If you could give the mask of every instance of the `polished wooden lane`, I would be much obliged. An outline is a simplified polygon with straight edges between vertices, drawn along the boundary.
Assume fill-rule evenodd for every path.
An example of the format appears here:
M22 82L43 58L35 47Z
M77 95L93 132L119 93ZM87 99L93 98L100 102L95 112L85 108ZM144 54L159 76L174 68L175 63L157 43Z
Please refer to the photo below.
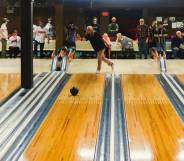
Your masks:
M19 85L20 87L20 74L0 74L0 103L3 100L9 95L17 88L18 88Z
M43 122L25 151L21 157L20 161L93 161L94 157L96 141L97 137L102 102L104 83L104 75L89 75L73 75L65 86L63 90L57 99L52 108ZM77 86L80 90L79 95L75 97L70 96L69 90L73 85Z
M125 109L127 120L127 124L129 140L129 144L131 161L184 161L184 125L182 121L177 114L175 110L172 106L162 88L156 78L152 75L124 75L122 79L122 89L124 97L125 103Z
M180 81L184 84L184 75L177 75L177 77L179 80Z

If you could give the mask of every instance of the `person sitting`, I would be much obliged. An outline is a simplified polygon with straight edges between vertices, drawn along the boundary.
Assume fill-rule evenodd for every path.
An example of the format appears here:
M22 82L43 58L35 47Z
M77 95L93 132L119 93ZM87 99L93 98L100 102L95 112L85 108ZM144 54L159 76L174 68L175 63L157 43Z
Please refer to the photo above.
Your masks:
M183 48L184 42L182 36L182 35L181 31L177 31L176 33L176 37L174 37L171 41L171 46L174 57L175 58L180 57L178 58L183 58L184 56L184 46Z
M10 44L9 47L9 57L12 58L12 54L14 58L16 58L20 51L21 41L20 35L19 37L18 34L17 30L14 30L12 35L9 39Z
M117 36L116 42L121 44L122 48L122 51L133 50L133 40L130 38L126 36L124 36L120 33L118 33Z

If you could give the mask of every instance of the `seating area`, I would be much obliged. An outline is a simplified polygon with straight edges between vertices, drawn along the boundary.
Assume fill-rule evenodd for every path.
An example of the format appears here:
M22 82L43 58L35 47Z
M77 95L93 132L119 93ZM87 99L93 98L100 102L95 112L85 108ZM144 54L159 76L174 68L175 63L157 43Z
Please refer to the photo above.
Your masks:
M114 58L134 58L138 57L139 48L138 47L138 43L137 41L133 41L133 49L129 51L125 52L126 51L122 51L122 48L120 43L112 42L112 50L111 57ZM76 44L76 50L77 52L76 57L96 57L96 56L89 41L77 41ZM167 58L171 58L172 51L171 46L171 41L166 41L166 46Z
M121 44L114 42L112 42L112 49L111 58L116 58L114 59L121 58L134 58L138 57L138 51L139 53L138 45L137 41L133 41L133 49L127 52L123 51L122 50ZM94 51L89 41L76 41L76 53L75 58L96 58L96 53L94 53ZM50 40L49 44L47 38L45 42L44 50L47 56L49 56L54 49L55 51L55 45L56 47L55 40ZM167 41L166 44L167 58L171 58L172 51L171 46L171 42L169 41ZM7 45L7 52L9 49L9 42ZM0 42L0 52L2 47ZM39 52L39 47L38 50ZM8 56L7 54L6 56Z
M77 41L76 44L76 55L77 59L79 57L81 58L82 57L86 58L84 57L89 57L91 58L96 57L96 54L95 54L93 49L89 41ZM122 48L120 43L112 42L112 46L111 57L114 58L118 58L124 55L124 57L126 53L122 51ZM128 52L131 53L135 58L137 51L138 53L138 46L137 41L134 41L133 44L133 49L130 51Z
M55 50L55 43L56 45L55 40L50 40L49 44L47 38L45 41L44 51L48 53L50 53L46 55L48 55L54 50ZM9 50L9 46L10 44L8 40L7 47L7 51ZM2 48L2 45L0 42L0 52ZM39 46L38 48L38 52L40 50ZM8 57L8 51L7 53L6 57Z

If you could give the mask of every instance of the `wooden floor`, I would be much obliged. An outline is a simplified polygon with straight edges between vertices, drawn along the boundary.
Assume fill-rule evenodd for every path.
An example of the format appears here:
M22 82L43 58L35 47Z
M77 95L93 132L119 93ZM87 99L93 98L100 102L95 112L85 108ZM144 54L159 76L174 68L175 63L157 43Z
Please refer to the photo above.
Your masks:
M96 76L96 75L89 74L87 75L73 75L69 81L66 85L54 104L52 108L45 119L29 145L21 157L20 161L93 161L94 157L97 135L99 124L103 93L104 83L104 76L100 75ZM75 84L80 90L79 96L73 97L70 95L69 90Z
M9 95L17 88L18 88L19 85L20 87L20 74L0 74L0 103L3 100Z
M184 161L184 124L179 117L170 103L157 80L153 75L124 75L122 79L122 85L125 102L125 108L127 120L128 133L129 137L129 142L131 161Z
M177 75L177 77L184 85L184 75Z

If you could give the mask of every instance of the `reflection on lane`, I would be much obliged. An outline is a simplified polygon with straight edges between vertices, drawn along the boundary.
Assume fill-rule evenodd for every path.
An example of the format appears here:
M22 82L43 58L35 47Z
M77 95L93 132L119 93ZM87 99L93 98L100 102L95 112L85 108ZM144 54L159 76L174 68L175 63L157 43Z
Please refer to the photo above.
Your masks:
M21 157L19 161L84 161L94 161L96 143L97 139L99 122L100 120L100 115L103 99L104 79L104 75L82 74L78 75L72 75L70 79L62 91L59 95L53 106L40 127L36 133L34 137ZM70 89L73 86L77 86L79 90L79 94L75 97L71 96Z
M2 101L9 95L17 88L20 86L20 74L15 74L15 73L13 74L0 74L0 102Z
M122 79L122 84L125 106L125 110L127 118L127 124L129 140L130 153L131 161L183 161L184 159L183 154L184 144L182 140L184 140L184 125L177 113L164 92L161 86L157 80L154 75L125 75Z

